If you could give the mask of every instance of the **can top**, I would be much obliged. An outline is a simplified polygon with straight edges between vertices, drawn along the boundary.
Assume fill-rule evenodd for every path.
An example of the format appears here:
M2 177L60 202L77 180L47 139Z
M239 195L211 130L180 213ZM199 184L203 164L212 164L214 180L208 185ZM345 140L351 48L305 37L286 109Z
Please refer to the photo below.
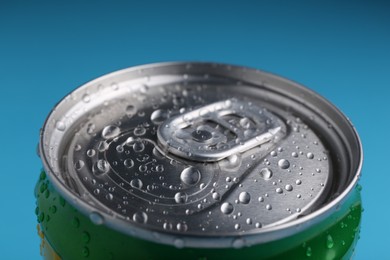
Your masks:
M132 68L109 74L88 83L72 92L57 105L48 117L41 134L40 151L45 169L60 194L97 224L105 224L121 232L146 239L178 246L225 247L241 245L236 238L250 236L253 244L283 237L291 233L296 225L315 221L329 214L342 202L356 182L360 173L362 153L359 138L348 120L333 106L313 92L294 83L267 73L245 68L209 63L164 63Z

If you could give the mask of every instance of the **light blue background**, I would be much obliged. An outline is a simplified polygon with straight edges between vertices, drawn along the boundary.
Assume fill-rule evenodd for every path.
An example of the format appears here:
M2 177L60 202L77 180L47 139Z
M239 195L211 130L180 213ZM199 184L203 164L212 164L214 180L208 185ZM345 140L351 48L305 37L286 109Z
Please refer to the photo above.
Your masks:
M66 1L38 2L0 1L0 104L1 128L0 251L1 259L39 259L39 242L36 230L35 204L33 190L41 165L35 151L38 140L38 132L51 108L66 94L83 83L108 72L135 65L163 61L187 60L223 62L254 67L275 73L297 81L317 91L338 106L354 123L361 136L365 152L365 162L361 182L363 186L364 214L361 236L355 259L388 259L389 213L389 155L390 31L390 5L384 1L235 1L202 1L110 2L88 1L70 2Z

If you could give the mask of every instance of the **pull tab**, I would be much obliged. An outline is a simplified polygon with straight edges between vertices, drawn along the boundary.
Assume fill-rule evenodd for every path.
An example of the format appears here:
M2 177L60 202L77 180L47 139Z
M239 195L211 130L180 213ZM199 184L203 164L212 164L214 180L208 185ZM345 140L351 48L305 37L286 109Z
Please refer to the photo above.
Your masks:
M157 133L159 144L167 151L183 158L196 161L207 162L218 161L229 156L239 153L242 153L252 148L270 141L274 138L282 138L285 134L285 124L277 116L258 106L233 99L223 101L214 103L168 119L160 126Z

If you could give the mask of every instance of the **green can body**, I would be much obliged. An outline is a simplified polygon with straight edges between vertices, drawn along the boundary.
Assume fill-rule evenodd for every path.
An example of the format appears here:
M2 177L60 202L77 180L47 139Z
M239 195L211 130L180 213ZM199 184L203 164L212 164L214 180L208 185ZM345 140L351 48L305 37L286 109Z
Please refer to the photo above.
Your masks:
M38 221L38 232L42 240L41 247L41 254L44 259L140 259L193 259L197 260L228 259L352 259L359 236L362 212L361 195L361 186L357 185L340 209L320 223L307 230L297 230L296 234L283 239L238 249L232 248L209 249L201 248L179 248L147 241L123 234L103 225L96 225L88 217L83 215L60 196L47 179L45 172L42 172L36 185L35 192L37 203L36 213Z

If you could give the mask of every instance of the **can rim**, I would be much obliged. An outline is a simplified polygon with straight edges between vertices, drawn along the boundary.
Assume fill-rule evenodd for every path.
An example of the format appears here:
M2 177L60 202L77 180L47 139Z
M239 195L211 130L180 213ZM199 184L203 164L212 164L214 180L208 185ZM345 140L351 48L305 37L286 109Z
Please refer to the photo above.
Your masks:
M47 173L49 179L55 188L71 205L84 214L91 217L92 222L91 214L96 214L105 220L104 224L118 232L148 240L155 241L156 232L151 232L152 230L140 228L135 226L130 229L123 229L122 223L115 223L119 221L114 215L109 212L97 212L91 205L75 196L71 191L63 188L63 184L54 176L54 172L46 156L43 139L45 130L51 117L55 111L55 108L60 104L74 91L104 79L117 76L126 72L164 66L189 64L194 65L206 65L227 66L236 69L244 69L259 73L262 75L282 81L308 93L313 95L345 120L354 136L358 149L359 158L355 173L349 184L338 196L316 210L302 217L274 226L261 228L261 232L253 234L237 234L228 236L224 235L200 236L181 234L181 235L157 232L159 237L158 242L179 247L227 248L228 247L238 247L267 242L287 237L295 233L297 229L303 230L311 227L325 219L331 214L339 209L341 204L346 201L348 197L357 184L360 177L363 163L363 152L362 143L355 127L347 116L336 106L313 90L293 81L280 76L276 74L244 66L210 62L199 62L175 61L173 62L160 62L129 67L106 74L84 83L74 89L57 102L46 118L40 133L39 151L43 166ZM94 224L103 224L98 221ZM123 224L130 225L127 222Z

